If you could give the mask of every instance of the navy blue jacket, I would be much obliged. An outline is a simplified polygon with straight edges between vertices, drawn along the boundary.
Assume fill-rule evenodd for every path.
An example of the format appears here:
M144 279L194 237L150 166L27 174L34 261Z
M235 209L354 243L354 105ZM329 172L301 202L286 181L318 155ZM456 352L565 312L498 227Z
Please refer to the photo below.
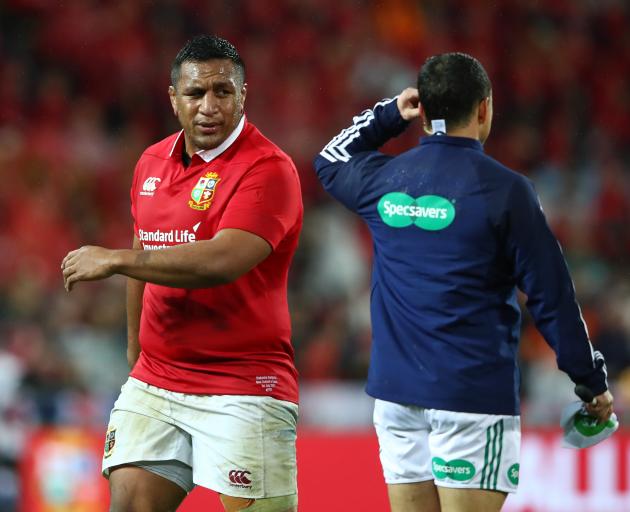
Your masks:
M325 189L348 208L362 216L373 237L374 257L371 292L372 350L367 392L374 397L399 403L461 412L519 415L519 374L517 359L521 317L516 292L519 287L527 296L527 306L539 330L556 353L558 365L574 382L588 386L597 396L608 388L603 357L592 349L560 246L548 226L531 182L487 156L478 140L439 134L422 138L418 146L393 158L376 150L389 139L400 134L408 125L400 116L395 99L378 102L373 110L366 110L324 148L315 160L315 169Z

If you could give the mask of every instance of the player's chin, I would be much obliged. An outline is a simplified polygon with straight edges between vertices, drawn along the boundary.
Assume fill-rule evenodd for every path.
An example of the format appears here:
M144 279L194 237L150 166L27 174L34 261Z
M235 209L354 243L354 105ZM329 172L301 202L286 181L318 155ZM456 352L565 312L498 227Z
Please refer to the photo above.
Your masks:
M212 135L201 134L195 137L195 146L202 150L208 150L213 149L219 146L227 137L222 133L210 134Z

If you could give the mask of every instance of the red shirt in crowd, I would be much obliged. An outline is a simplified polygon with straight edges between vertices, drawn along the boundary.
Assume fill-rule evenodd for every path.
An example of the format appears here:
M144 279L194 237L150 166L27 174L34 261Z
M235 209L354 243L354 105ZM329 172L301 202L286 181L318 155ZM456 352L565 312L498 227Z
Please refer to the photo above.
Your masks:
M230 284L204 289L181 289L147 283L144 292L139 338L142 352L130 376L168 390L199 394L265 395L294 402L298 400L297 377L290 338L291 332L287 300L287 282L289 266L297 245L302 223L303 210L298 174L291 159L243 118L232 134L218 148L197 152L187 168L182 161L184 138L183 131L175 134L148 148L141 157L136 167L131 196L135 234L147 251L179 244L211 239L221 229L234 228L251 232L265 239L273 249L271 255L253 269Z

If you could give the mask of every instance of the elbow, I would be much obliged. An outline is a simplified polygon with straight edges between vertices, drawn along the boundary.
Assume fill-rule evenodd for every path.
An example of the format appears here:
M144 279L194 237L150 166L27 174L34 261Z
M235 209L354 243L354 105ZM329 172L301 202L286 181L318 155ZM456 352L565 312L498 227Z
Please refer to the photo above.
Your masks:
M232 283L250 271L270 254L272 249L268 242L261 238L238 230L226 230L222 231L213 239L206 242L199 242L206 244L208 251L201 251L198 258L191 265L194 277L192 287L213 287Z
M322 187L326 192L331 193L331 189L333 188L334 176L329 175L331 174L321 173L323 174L318 174L318 178L320 183L321 183Z
M128 347L127 352L127 360L130 371L131 369L132 371L139 358L140 352L140 348L135 346L131 347Z
M226 272L221 272L208 277L207 282L207 286L218 286L230 284L237 280L241 276L234 273Z
M229 284L237 280L244 272L241 271L228 262L222 262L216 261L212 263L203 265L198 268L197 274L199 287L211 287Z
M313 167L315 170L317 174L319 174L320 170L330 163L330 161L322 156L322 152L325 151L325 147L322 151L315 156L312 162Z
M313 166L316 174L319 180L325 188L331 183L334 177L335 173L335 169L331 162L324 158L319 154L314 161Z

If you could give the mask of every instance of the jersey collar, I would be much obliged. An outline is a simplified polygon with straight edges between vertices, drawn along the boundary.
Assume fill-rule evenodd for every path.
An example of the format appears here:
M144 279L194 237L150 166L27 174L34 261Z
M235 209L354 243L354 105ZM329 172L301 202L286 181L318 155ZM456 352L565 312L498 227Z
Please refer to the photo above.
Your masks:
M439 134L440 135L425 136L421 138L420 143L421 145L432 144L446 144L460 146L483 151L483 147L479 140L466 137L451 136Z
M224 142L219 145L218 147L206 150L201 150L195 153L207 163L210 162L219 156L229 148L237 139L243 130L246 120L245 115L243 115L237 126ZM184 136L183 138L184 131L181 129L174 143L169 155L171 157L178 154L175 148L180 148L183 143Z

